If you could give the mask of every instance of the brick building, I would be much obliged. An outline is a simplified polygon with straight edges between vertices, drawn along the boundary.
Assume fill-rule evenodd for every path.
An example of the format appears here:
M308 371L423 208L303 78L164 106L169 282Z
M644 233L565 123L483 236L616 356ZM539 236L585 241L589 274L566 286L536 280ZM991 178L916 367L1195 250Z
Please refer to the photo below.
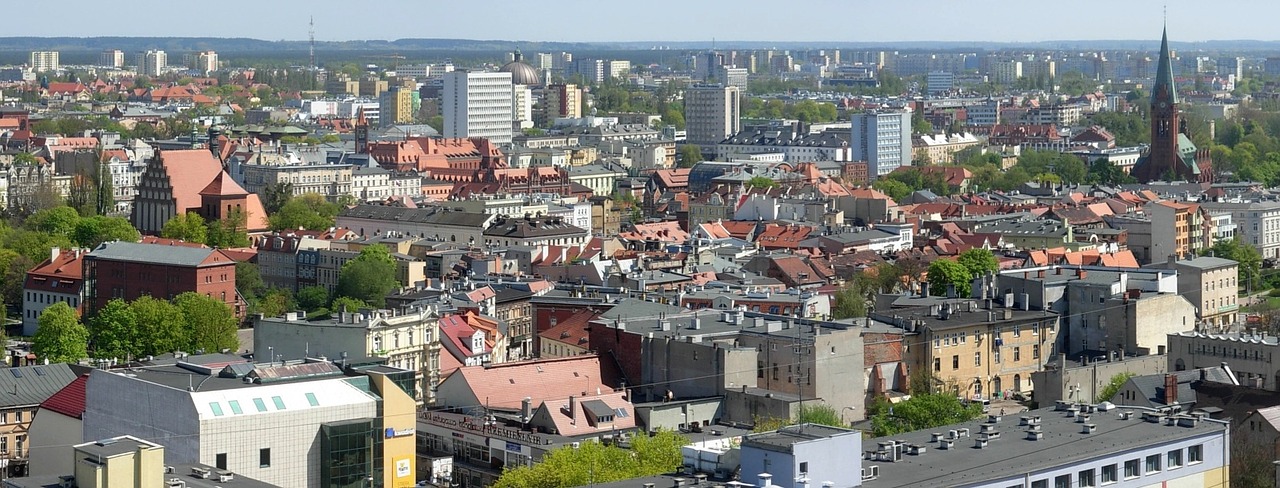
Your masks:
M170 299L184 292L201 293L224 302L241 318L244 314L244 305L235 288L235 261L221 250L186 246L124 242L108 242L84 256L85 298L85 313L91 315L115 297L131 301L143 296L151 296L162 299Z

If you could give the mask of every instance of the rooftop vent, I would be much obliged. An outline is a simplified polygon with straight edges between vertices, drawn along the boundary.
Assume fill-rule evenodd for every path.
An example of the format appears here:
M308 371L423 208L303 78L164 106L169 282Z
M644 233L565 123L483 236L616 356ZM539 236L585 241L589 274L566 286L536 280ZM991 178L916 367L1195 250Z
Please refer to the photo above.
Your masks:
M1034 441L1042 440L1044 435L1045 434L1041 431L1037 429L1035 430L1030 430L1026 431L1026 439Z
M1090 423L1084 423L1082 426L1081 433L1086 434L1090 434L1096 431L1096 424Z
M986 447L989 441L985 438L976 438L974 444L974 448L981 449Z

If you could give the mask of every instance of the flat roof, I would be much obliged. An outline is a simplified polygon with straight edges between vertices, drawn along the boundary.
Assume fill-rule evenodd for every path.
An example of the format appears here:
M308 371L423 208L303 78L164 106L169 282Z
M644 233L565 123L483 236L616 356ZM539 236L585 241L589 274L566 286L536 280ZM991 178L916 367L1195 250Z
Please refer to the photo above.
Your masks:
M898 441L926 447L926 453L920 455L904 454L899 462L861 460L862 467L878 466L879 478L863 482L864 487L960 486L992 481L1091 459L1111 459L1118 463L1124 461L1118 456L1129 451L1187 439L1195 436L1224 434L1228 426L1224 421L1200 420L1194 426L1166 425L1162 422L1148 422L1143 419L1142 413L1155 413L1152 408L1116 406L1110 410L1091 413L1087 422L1096 426L1096 430L1088 435L1082 432L1082 425L1066 411L1044 408L1005 417L993 424L1001 436L992 440L982 449L974 447L985 419L884 437L868 439L863 442L864 451L875 451L881 442ZM931 442L932 433L943 433L968 427L970 437L959 437L953 449L939 449L939 442ZM1020 426L1021 417L1039 417L1043 437L1038 440L1027 440L1028 426ZM1133 413L1128 419L1122 419L1121 412Z

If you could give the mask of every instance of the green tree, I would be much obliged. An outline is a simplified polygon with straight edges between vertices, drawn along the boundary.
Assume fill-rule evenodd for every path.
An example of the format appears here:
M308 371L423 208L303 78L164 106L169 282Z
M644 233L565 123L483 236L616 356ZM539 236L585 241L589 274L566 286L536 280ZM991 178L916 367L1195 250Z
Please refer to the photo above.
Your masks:
M40 210L27 217L23 225L28 229L54 235L70 237L81 218L76 210L67 206L60 206L56 207Z
M267 292L267 287L261 276L259 267L256 264L248 262L237 262L235 266L236 270L236 288L244 297L248 301L255 302Z
M690 168L703 160L702 154L699 146L691 144L680 145L678 149L678 166L681 168Z
M237 320L230 307L218 299L192 292L186 292L175 297L173 302L182 312L185 322L185 326L190 338L189 350L202 350L213 353L225 349L238 350Z
M855 279L847 283L835 292L832 313L832 318L837 320L850 318L863 317L867 316L867 301L862 289L861 283Z
M148 296L143 296L128 304L138 327L137 337L140 339L137 350L138 355L156 355L186 349L191 343L190 334L187 329L185 316L180 308L168 301Z
M235 209L225 217L219 220L208 222L207 227L207 239L206 244L212 247L223 248L231 248L246 247L250 244L247 232L247 214L243 210Z
M932 428L973 420L982 415L982 406L976 403L966 404L953 394L947 393L914 393L910 399L893 404L880 397L871 408L871 421L873 435L877 437L895 435L907 432Z
M116 298L111 300L88 321L89 338L93 350L92 355L96 358L118 358L122 360L137 356L142 342L148 338L137 335L140 331L134 311L123 299Z
M87 346L89 335L88 329L79 321L76 311L64 302L59 302L44 309L38 320L38 328L32 340L32 352L40 358L56 363L74 363L88 357Z
M1061 154L1055 169L1057 174L1060 175L1064 182L1073 184L1084 183L1088 175L1088 169L1083 160L1075 156L1068 154Z
M270 290L254 304L254 311L263 314L268 317L276 317L284 315L285 313L296 309L296 305L293 296L288 290L281 288L274 288Z
M1106 401L1110 401L1119 391L1129 379L1135 376L1135 373L1126 371L1113 375L1095 400L1099 402Z
M104 242L117 241L137 242L142 237L127 219L120 217L108 217L99 215L79 219L72 233L72 239L79 246L92 249Z
M301 288L296 295L296 299L298 307L310 313L325 307L329 302L329 295L327 290L322 286L317 285Z
M971 279L968 268L958 262L947 259L937 259L930 264L927 271L930 293L939 296L947 296L948 285L953 285L957 296L966 297L970 295Z
M999 270L999 263L992 251L980 248L973 248L962 253L957 257L957 262L964 266L969 274L971 282L973 276L983 275L989 272L994 272Z
M1262 258L1256 247L1242 242L1241 237L1238 235L1230 240L1220 240L1207 250L1201 252L1205 254L1212 252L1216 257L1238 261L1238 282L1245 284L1246 290L1257 290L1261 271Z
M385 296L399 286L396 276L396 262L386 247L378 245L371 245L363 248L358 256L344 264L340 272L335 294L358 299L375 307L382 307L385 302Z
M904 202L914 191L910 186L898 180L890 178L878 178L872 185L873 188L882 192L897 202Z
M322 196L315 193L307 193L290 199L276 212L269 217L270 226L272 230L298 229L317 230L328 229L334 225L339 208L337 204L328 201Z
M283 182L266 185L259 193L265 210L269 215L278 212L291 198L293 194L293 183Z
M165 238L182 240L188 242L205 244L207 241L207 228L204 219L198 214L194 212L188 212L185 214L181 214L174 217L165 223L161 230L161 236Z
M17 304L22 303L23 286L27 270L35 266L34 261L15 250L0 248L0 303Z
M765 176L756 176L747 180L746 185L750 187L759 188L770 188L778 185L778 182Z
M848 427L848 423L841 416L841 412L836 411L834 407L824 404L801 405L799 413L796 419L785 419L774 417L758 417L754 419L753 432L757 433L774 431L789 425L800 424L814 424L838 427Z
M508 467L492 487L497 488L565 488L612 482L673 472L682 464L681 448L688 442L682 435L661 429L652 437L638 435L632 442L632 448L628 450L616 445L608 445L598 442L581 442L578 447L564 446L546 453L539 463L527 466Z
M342 311L353 312L370 307L367 303L361 300L347 296L340 296L335 298L329 308L331 312L337 313Z

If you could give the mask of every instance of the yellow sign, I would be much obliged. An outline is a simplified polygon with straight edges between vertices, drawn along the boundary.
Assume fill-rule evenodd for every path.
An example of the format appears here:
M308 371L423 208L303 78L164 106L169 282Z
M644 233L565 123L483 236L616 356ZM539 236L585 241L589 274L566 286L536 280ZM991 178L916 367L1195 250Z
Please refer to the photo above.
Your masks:
M396 477L399 478L407 477L412 475L411 463L411 459L397 459L395 462Z

